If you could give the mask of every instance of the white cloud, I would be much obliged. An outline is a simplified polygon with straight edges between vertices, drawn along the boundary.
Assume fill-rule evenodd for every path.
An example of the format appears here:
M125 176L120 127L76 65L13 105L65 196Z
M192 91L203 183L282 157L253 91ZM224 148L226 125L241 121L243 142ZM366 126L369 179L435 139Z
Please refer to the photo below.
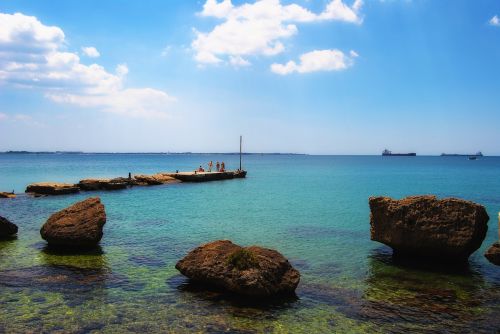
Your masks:
M353 65L353 58L359 56L355 51L351 51L349 56L345 55L342 51L334 49L332 50L317 50L300 55L300 61L298 64L294 61L290 61L285 64L281 64L275 63L271 65L271 71L281 75L287 75L295 72L300 73L305 73L321 71L337 71L344 70Z
M489 24L493 26L500 26L500 20L498 16L496 15L495 15L489 20Z
M100 53L98 51L95 47L82 47L82 50L85 55L91 58L96 58L100 57Z
M252 64L250 62L240 56L229 56L229 58L230 64L236 67L240 67L249 66Z
M4 113L0 113L0 121L5 120L8 118L8 115Z
M198 63L209 64L216 64L227 61L232 64L234 57L258 55L272 56L282 52L286 49L282 41L297 34L298 30L296 23L332 20L361 24L362 20L359 13L362 5L362 0L355 0L351 6L346 5L342 0L331 0L322 13L316 14L305 8L296 4L282 5L279 0L258 0L253 3L246 3L235 7L230 0L224 0L220 2L216 0L207 0L203 7L203 11L198 15L206 17L214 17L224 21L217 25L209 32L202 32L195 30L195 38L191 45L195 54L194 58Z
M103 66L97 64L85 65L80 62L80 58L76 53L63 51L65 44L65 37L63 32L60 28L47 26L41 23L36 17L28 16L18 13L12 15L0 13L0 85L42 90L47 97L56 102L73 104L84 107L91 107L106 111L125 115L151 117L166 116L166 107L170 102L176 100L164 92L150 88L125 88L124 84L129 68L123 64L118 65L115 73L108 72Z

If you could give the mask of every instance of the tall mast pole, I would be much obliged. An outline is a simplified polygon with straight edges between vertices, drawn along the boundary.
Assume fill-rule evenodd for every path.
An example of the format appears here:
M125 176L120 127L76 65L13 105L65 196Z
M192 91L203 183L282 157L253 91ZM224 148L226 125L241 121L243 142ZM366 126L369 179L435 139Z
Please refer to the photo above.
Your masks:
M241 172L242 168L242 137L240 134L240 165L239 169Z

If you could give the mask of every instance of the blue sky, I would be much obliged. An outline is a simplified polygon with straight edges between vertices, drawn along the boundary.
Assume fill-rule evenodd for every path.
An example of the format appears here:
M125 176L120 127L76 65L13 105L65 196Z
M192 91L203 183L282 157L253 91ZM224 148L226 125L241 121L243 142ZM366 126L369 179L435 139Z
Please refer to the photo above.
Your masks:
M486 154L500 155L500 21L500 2L492 0L465 1L356 0L226 1L19 1L11 0L0 2L0 150L76 150L98 152L155 152L178 151L213 152L237 151L239 134L244 135L246 150L258 152L297 152L315 154L379 154L383 148L427 154L482 151Z

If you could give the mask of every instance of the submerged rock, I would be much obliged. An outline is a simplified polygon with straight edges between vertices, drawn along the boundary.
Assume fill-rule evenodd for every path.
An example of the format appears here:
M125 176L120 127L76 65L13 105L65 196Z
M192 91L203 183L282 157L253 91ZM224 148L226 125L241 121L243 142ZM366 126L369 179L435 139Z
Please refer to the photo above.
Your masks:
M0 238L4 238L9 237L15 235L18 231L18 227L7 219L1 216L0 217Z
M0 192L0 198L16 198L16 195L14 193Z
M103 227L106 222L106 216L104 207L99 198L89 198L83 201L78 202L67 208L52 215L42 227L40 231L41 236L45 240L52 246L75 247L92 247L97 245L103 236Z
M500 242L496 242L489 248L488 249L485 254L484 254L487 259L492 263L500 266Z
M455 262L462 262L467 260L470 255L480 247L486 235L489 218L484 207L473 202L451 198L438 200L435 196L412 196L400 200L396 200L386 197L370 197L369 202L371 213L370 221L371 240L378 241L392 247L395 255L406 255Z
M79 192L79 188L73 184L60 183L48 182L42 182L38 183L34 183L27 186L25 193L31 193L35 195L59 195L75 193Z
M220 288L235 293L252 297L265 297L278 294L293 294L300 280L300 273L290 265L287 259L277 251L256 246L244 247L238 246L227 240L219 240L197 247L176 264L176 268L184 275L196 282Z

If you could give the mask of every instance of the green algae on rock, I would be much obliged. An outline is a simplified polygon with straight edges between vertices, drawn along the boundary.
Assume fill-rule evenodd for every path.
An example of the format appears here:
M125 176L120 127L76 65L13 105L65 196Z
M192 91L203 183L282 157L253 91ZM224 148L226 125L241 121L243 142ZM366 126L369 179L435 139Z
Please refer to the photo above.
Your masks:
M244 248L226 240L219 240L197 247L176 264L176 268L184 275L195 281L217 287L238 294L254 297L265 297L280 294L293 294L300 280L300 273L277 251L256 246Z

